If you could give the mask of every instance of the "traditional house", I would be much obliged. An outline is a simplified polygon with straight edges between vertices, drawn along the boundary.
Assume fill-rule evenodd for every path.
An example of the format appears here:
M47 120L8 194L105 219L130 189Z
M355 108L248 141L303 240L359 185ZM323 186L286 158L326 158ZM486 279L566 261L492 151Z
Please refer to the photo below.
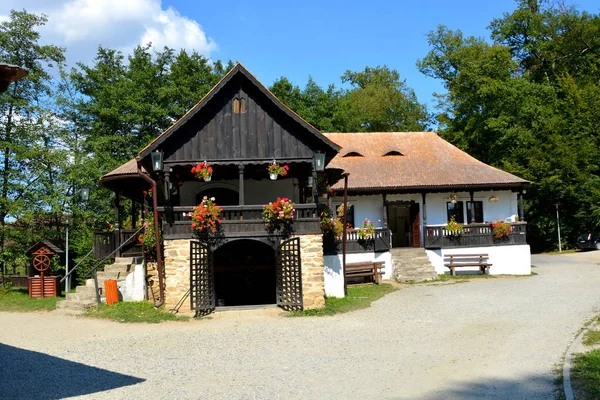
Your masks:
M148 270L150 291L168 308L205 314L220 306L238 306L276 304L287 310L323 307L325 295L343 295L343 279L339 267L341 256L334 241L324 241L320 225L321 212L340 203L343 187L340 178L344 172L349 173L350 217L358 227L364 218L373 221L378 228L367 246L350 233L349 259L386 259L386 277L402 267L392 265L392 252L398 247L414 247L429 254L431 274L444 271L439 258L458 245L445 239L444 227L450 214L467 225L460 246L469 246L468 251L486 246L491 253L495 247L509 243L495 243L485 222L517 215L517 195L528 182L479 162L432 133L323 134L289 109L241 65L237 64L209 93L186 114L139 153L137 157L103 177L100 181L116 193L116 232L97 236L103 252L136 255L139 249L121 245L138 227L125 231L120 228L120 196L132 198L134 222L141 207L154 211L161 225L164 245L164 264ZM219 232L199 239L192 226L191 212L206 196L223 208ZM283 196L296 203L290 230L266 225L262 216L263 206ZM274 161L289 168L286 175L272 181L266 168ZM525 246L524 223L514 224L510 244ZM210 179L197 179L191 171L194 166L206 162L212 166ZM141 194L153 186L160 188L154 194L151 205ZM330 195L321 198L324 187Z

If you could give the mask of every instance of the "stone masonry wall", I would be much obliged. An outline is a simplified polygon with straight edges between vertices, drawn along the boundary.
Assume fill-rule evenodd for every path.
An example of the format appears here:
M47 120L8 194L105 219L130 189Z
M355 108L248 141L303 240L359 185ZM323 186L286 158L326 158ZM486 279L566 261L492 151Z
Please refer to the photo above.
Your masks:
M188 292L190 288L190 239L181 239L179 240L167 240L164 242L165 278L165 310L172 310L181 302L178 312L183 313L191 313L190 302Z
M165 309L170 310L180 305L178 311L182 313L191 313L188 293L190 286L190 240L186 239L180 240L169 240L164 242L165 276ZM303 302L304 309L322 308L325 304L324 295L324 262L322 244L322 235L299 235L301 248L302 280ZM158 299L159 295L158 288L158 278L156 274L156 264L149 263L147 267L148 283L148 299Z
M299 235L301 248L302 281L303 301L304 309L311 309L322 308L325 306L324 289L324 268L323 247L322 235Z

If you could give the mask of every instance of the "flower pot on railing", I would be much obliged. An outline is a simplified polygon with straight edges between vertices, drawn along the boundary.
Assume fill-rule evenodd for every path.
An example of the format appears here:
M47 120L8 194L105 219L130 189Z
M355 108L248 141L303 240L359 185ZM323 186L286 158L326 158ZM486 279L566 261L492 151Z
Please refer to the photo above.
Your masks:
M278 175L276 174L271 173L269 174L270 180L277 180Z

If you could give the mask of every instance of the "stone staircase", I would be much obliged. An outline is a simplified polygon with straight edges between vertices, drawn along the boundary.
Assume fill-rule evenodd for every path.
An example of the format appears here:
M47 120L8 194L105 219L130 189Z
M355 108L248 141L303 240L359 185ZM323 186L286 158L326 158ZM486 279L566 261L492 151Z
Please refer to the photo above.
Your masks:
M76 286L75 293L67 293L65 300L59 301L56 305L57 311L61 311L69 313L82 313L96 305L96 300L94 279L87 279L85 285ZM114 280L121 281L125 280L128 274L133 271L133 266L142 262L141 260L135 257L116 257L114 263L104 267L104 271L97 271L98 285L102 295L104 290L104 282L107 280ZM101 299L104 303L105 299L103 294Z
M438 279L438 276L426 253L424 248L393 248L391 252L393 268L393 278L399 282L409 282L411 281L418 282Z

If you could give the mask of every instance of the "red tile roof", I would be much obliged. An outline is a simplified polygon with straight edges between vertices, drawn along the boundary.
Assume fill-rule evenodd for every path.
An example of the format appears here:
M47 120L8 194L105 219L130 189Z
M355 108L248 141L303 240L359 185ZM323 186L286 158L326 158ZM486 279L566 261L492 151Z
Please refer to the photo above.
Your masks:
M455 189L473 187L522 187L530 182L479 161L441 138L434 132L382 132L380 133L326 133L327 137L343 148L326 167L340 169L350 174L348 179L349 189L357 190L382 189L388 190L429 189ZM332 186L337 190L343 189L343 180ZM399 152L403 155L383 155L395 151ZM344 157L350 153L357 153L362 156L351 155Z

